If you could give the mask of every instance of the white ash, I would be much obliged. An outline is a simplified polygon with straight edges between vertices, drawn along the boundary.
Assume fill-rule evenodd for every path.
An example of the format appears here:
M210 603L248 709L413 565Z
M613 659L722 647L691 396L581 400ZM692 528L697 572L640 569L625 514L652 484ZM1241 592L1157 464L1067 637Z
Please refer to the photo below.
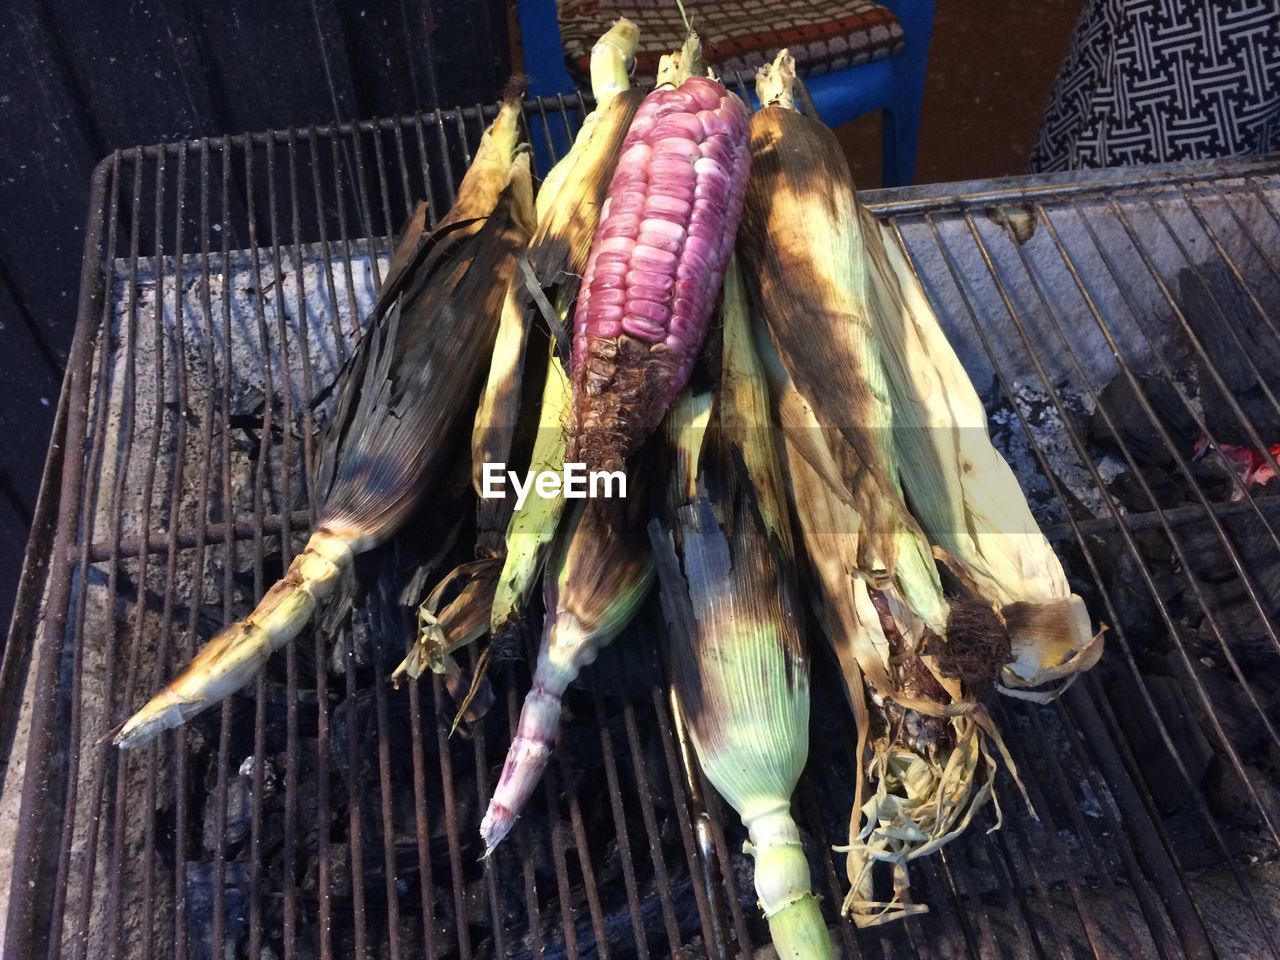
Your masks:
M198 257L166 258L158 279L151 260L137 262L135 277L126 259L110 264L110 310L95 347L95 378L88 409L89 441L100 449L100 467L92 460L85 497L92 506L82 537L96 545L124 541L118 560L90 564L88 577L74 585L73 610L83 593L83 636L101 639L83 644L80 695L85 722L76 748L85 759L101 756L97 742L108 726L137 708L164 671L171 670L224 621L223 572L229 562L238 578L233 588L232 613L246 613L254 588L253 543L211 543L205 550L179 549L173 559L171 593L165 590L171 560L167 550L135 556L142 536L190 535L203 523L242 522L307 507L303 440L312 395L332 383L343 363L339 342L350 354L359 324L375 302L374 266L385 272L390 242L353 243L349 285L344 262L334 261L331 275L318 247L304 247L300 264L284 252L278 277L268 251L254 257L246 251L211 257L207 281ZM171 889L174 880L161 858L149 864L143 855L145 811L127 805L123 856L128 887L138 888L146 868L160 889ZM94 898L88 936L96 946L104 935L109 824L97 833L98 866L90 890L77 883L68 893L68 916L75 916L85 896ZM169 804L173 796L170 749L130 756L125 772L128 796L143 796L147 757L156 761L158 803ZM89 854L89 833L99 797L78 793L71 851L73 875ZM120 934L127 954L140 947L141 918L130 905ZM252 424L270 392L288 396L290 417L285 423L283 403L271 409L271 431ZM171 922L169 900L157 899L157 926ZM124 702L125 673L135 669L131 703ZM279 535L265 535L264 552L281 551ZM310 416L314 430L323 422L323 408ZM310 390L305 382L303 357L310 363ZM240 768L252 772L252 756ZM275 780L267 761L267 784Z
M1048 392L1015 380L1013 387L1012 406L1007 398L989 414L993 442L1019 478L1037 521L1043 525L1064 522L1066 518L1063 507L1027 439L1028 432L1056 479L1094 517L1110 516L1105 498L1088 467L1078 453L1058 406ZM1057 395L1072 422L1070 428L1085 445L1092 464L1105 484L1109 484L1128 468L1118 456L1103 452L1094 452L1085 441L1085 425L1095 407L1089 394L1058 388Z

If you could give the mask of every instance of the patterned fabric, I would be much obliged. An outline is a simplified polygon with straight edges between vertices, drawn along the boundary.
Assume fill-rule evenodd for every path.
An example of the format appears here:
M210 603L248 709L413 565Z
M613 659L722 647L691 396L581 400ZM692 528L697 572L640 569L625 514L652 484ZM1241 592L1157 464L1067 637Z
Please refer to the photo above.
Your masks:
M702 40L708 61L724 74L751 71L770 60L782 47L789 47L802 73L811 74L832 71L892 55L902 44L902 29L893 12L869 0L685 0L684 6ZM582 78L588 75L592 45L620 15L635 21L641 29L637 66L639 76L655 76L660 56L680 47L685 30L674 0L558 0L562 42L570 68Z
M1280 0L1088 0L1054 88L1030 162L1037 171L1175 161L1267 152L1280 148Z

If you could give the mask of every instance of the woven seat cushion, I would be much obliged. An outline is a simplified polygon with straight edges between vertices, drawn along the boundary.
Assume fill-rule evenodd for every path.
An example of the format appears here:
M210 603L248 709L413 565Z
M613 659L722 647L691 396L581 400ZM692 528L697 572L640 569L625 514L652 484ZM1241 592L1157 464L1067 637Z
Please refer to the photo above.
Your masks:
M772 59L781 48L789 47L802 73L811 74L836 70L892 55L903 42L902 29L893 11L868 0L687 0L683 4L702 40L709 62L725 75L752 70ZM635 21L641 30L636 72L641 76L655 76L660 56L680 47L684 37L683 24L674 0L558 0L562 42L570 68L581 77L588 76L591 46L620 15Z

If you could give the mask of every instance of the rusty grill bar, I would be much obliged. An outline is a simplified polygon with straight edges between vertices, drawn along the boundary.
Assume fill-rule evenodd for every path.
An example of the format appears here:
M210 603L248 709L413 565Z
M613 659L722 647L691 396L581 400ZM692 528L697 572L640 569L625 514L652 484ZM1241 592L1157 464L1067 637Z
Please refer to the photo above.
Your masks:
M394 692L385 681L404 631L346 623L330 645L315 632L278 654L249 697L136 753L116 753L103 737L220 622L242 613L302 542L316 413L310 402L351 348L397 231L420 196L442 212L492 110L479 106L391 120L120 150L99 166L93 181L79 321L26 571L0 677L4 751L23 727L26 763L5 942L7 957L222 957L308 958L749 956L766 939L743 865L741 828L700 775L671 712L650 624L640 623L583 676L567 732L542 788L543 814L523 818L510 843L482 864L475 832L529 677L523 667L502 674L491 714L471 739L448 738L449 701L439 677ZM1208 521L1280 658L1280 639L1224 520L1251 517L1280 549L1272 502L1241 484L1238 503L1211 500L1146 398L1139 373L1178 375L1186 360L1147 327L1154 302L1202 362L1211 360L1170 286L1171 255L1197 273L1207 257L1223 265L1273 338L1269 283L1280 282L1280 166L1260 162L1000 184L953 194L923 187L869 197L892 236L904 245L977 383L989 378L1008 399L1030 383L1063 425L1064 451L1048 452L1032 415L1013 402L1021 443L1059 508L1049 532L1087 578L1094 614L1112 625L1106 675L1125 677L1138 700L1114 703L1100 676L1089 676L1048 707L1004 702L997 711L1037 816L1029 817L1007 775L1000 777L1004 829L988 809L962 840L912 866L914 893L932 912L887 928L858 931L840 921L836 940L847 957L1206 957L1280 954L1274 901L1258 877L1280 848L1280 816L1222 718L1228 708L1259 719L1270 750L1280 752L1280 714L1258 698L1189 568L1185 530ZM1063 390L1066 383L1112 422L1097 379L1099 355L1127 380L1196 499L1187 505L1128 513L1110 494ZM826 672L818 673L811 767L795 799L830 922L845 890L842 861L828 852L845 838L852 722ZM1157 698L1104 575L1119 555L1130 557L1197 700L1185 717ZM1159 532L1168 543L1243 698L1229 704L1205 683L1137 538ZM1193 723L1240 783L1238 816L1228 822L1179 755L1180 727ZM573 135L585 103L561 98L529 105L527 123L543 166ZM1131 712L1150 722L1187 803L1171 819L1131 737ZM1057 472L1072 457L1097 492L1101 510L1090 514ZM1252 445L1266 451L1271 441L1219 381ZM28 730L17 714L29 662L36 696ZM234 311L230 277L248 267L252 287ZM1192 397L1178 394L1203 434L1216 441ZM1143 487L1142 469L1123 443L1120 455ZM1227 924L1208 898L1237 907ZM1033 231L1029 241L1007 227L1011 216Z

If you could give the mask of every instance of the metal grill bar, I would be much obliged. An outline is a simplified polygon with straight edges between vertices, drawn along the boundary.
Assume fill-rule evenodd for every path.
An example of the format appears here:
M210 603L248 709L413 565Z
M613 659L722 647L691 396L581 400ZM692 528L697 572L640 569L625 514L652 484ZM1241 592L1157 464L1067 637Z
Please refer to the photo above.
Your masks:
M374 631L367 665L351 626L337 632L342 677L330 679L326 641L289 647L257 682L255 697L137 754L117 756L102 738L148 688L195 650L195 634L233 617L294 553L313 517L305 494L313 453L316 342L345 361L399 222L423 196L434 224L493 109L480 106L403 118L120 151L97 171L77 339L59 414L64 448L84 452L40 517L52 540L42 634L7 649L37 651L36 704L6 945L26 955L206 957L212 943L291 957L661 956L695 943L715 955L749 955L765 935L736 849L743 832L696 770L688 782L660 671L634 691L620 659L601 658L583 701L607 796L597 803L570 753L562 750L544 782L542 825L526 819L495 858L475 866L474 826L497 773L490 762L514 727L522 679L500 683L499 708L464 742L450 740L441 721L452 709L439 678L394 694L383 681L396 627ZM1240 502L1214 502L1158 417L1138 373L1162 371L1201 432L1217 444L1124 272L1135 257L1183 337L1219 388L1228 387L1169 287L1143 224L1156 224L1202 284L1206 282L1176 227L1185 210L1267 331L1275 333L1253 270L1280 282L1265 233L1280 226L1270 165L1231 164L1217 170L1157 169L1137 182L1109 179L994 186L943 196L910 189L876 201L934 298L985 359L1007 398L1023 365L1064 424L1064 438L1098 492L1103 514L1086 518L1067 509L1050 533L1077 552L1114 634L1110 666L1131 683L1187 795L1196 828L1238 890L1245 924L1279 957L1258 892L1182 757L1099 565L1109 543L1131 556L1198 706L1198 723L1240 782L1266 839L1280 845L1272 817L1198 673L1135 537L1159 533L1185 565L1184 529L1203 523L1223 550L1274 654L1280 647L1260 587L1234 546L1225 521L1249 515L1280 549L1270 498L1237 483ZM1195 884L1100 679L1092 677L1052 708L1006 707L1000 716L1041 822L1028 820L1003 777L1005 830L987 836L980 831L911 869L916 893L934 912L879 931L836 924L845 956L1071 956L1216 956L1225 944L1196 901ZM1087 335L1102 338L1195 502L1161 506L1124 443L1118 451L1155 508L1128 515L1109 494L1049 366L1056 366L1112 422L1080 347ZM842 863L819 854L842 835L829 807L851 778L839 763L810 771L796 799L832 922L844 889ZM530 104L525 126L547 159L568 144L590 105L581 96ZM1280 740L1206 595L1184 575L1243 704L1273 745ZM1047 244L1025 247L978 219L989 205L1025 203ZM1012 405L1029 454L1060 504L1072 499L1023 409ZM1267 438L1227 389L1229 410L1262 452ZM41 830L33 811L62 800L62 816ZM1093 821L1079 807L1082 787L1102 800ZM1077 298L1083 324L1069 325L1063 290ZM253 395L258 423L243 427ZM232 290L239 270L252 290ZM17 624L41 619L20 608Z

